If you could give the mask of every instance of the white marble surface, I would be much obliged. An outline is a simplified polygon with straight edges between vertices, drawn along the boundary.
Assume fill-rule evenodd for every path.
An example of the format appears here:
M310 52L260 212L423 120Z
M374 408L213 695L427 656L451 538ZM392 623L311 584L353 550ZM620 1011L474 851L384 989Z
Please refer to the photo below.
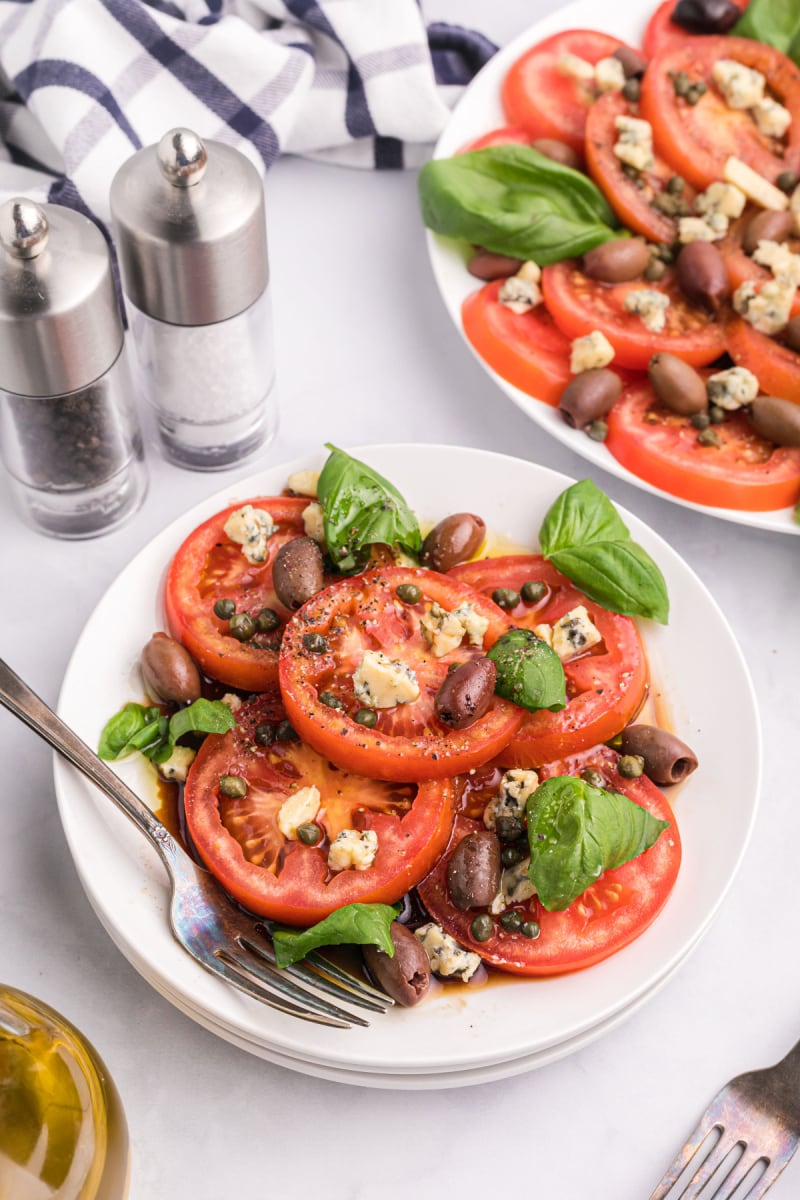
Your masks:
M72 866L56 812L49 751L4 712L0 713L0 979L46 999L81 1027L101 1050L124 1095L132 1139L134 1200L223 1200L267 1194L294 1200L322 1192L331 1200L394 1199L452 1191L468 1198L510 1188L560 1200L645 1198L712 1095L732 1074L779 1058L800 1034L797 865L800 822L796 765L800 655L795 619L800 573L796 541L701 517L604 476L604 488L670 540L716 595L740 640L755 681L765 732L766 769L760 816L747 857L723 910L700 947L665 988L622 1026L573 1057L514 1080L467 1089L425 1093L378 1092L322 1082L267 1065L200 1029L149 988L114 947L91 911ZM465 351L442 308L429 269L416 210L414 174L359 174L288 160L272 171L268 191L282 429L264 459L279 463L333 436L339 444L418 439L479 446L526 456L575 476L583 461L533 427L494 387ZM132 555L166 522L203 496L253 471L254 463L213 478L182 472L163 463L150 445L150 495L134 522L114 535L78 545L50 541L27 531L10 509L7 484L0 479L2 655L47 699L53 703L74 641L100 594ZM474 23L504 41L549 9L544 0L509 0L490 9L475 0L438 0L427 15ZM787 1200L800 1189L800 1161L791 1165L770 1195Z

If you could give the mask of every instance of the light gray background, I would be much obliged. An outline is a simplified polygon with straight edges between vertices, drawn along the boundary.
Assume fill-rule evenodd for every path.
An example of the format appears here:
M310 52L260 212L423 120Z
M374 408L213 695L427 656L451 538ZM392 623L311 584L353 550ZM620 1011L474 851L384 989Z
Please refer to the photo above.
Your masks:
M797 849L800 830L796 757L800 660L797 633L798 541L701 517L605 476L598 482L670 541L710 587L736 631L755 680L765 730L766 774L759 821L748 854L723 910L700 947L663 990L617 1030L565 1061L510 1081L441 1093L391 1093L329 1084L269 1066L203 1031L151 990L116 950L89 908L69 857L55 807L50 754L34 737L0 711L0 979L42 997L81 1027L100 1049L124 1096L132 1140L134 1200L230 1200L267 1195L294 1200L321 1193L331 1200L523 1192L553 1200L643 1200L706 1104L731 1074L778 1059L800 1034ZM585 473L584 461L546 437L500 394L464 349L435 291L417 214L414 173L368 175L284 160L268 178L268 200L282 429L262 461L278 464L333 436L339 444L418 440L470 445L522 455L573 475ZM126 529L82 545L55 542L30 533L11 512L5 479L0 480L1 577L0 652L47 700L54 702L72 646L101 593L135 552L176 515L208 494L254 471L259 462L207 479L165 465L149 445L150 492L144 508ZM476 25L502 43L553 7L542 0L485 5L476 0L436 0L426 15ZM770 1194L787 1200L800 1190L800 1160Z

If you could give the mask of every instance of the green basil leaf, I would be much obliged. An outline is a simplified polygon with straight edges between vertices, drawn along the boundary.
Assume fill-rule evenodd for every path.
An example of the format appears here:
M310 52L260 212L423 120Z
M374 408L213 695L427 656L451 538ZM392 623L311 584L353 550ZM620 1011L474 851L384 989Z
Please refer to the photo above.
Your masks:
M229 706L221 701L211 701L204 698L200 698L174 714L169 721L169 738L174 745L185 733L193 732L223 734L235 728L236 722Z
M497 640L486 656L495 663L497 670L496 693L531 712L543 709L558 711L566 706L566 684L563 666L557 654L530 630L512 629Z
M494 252L536 262L543 265L578 256L608 240L620 236L617 219L602 193L585 174L555 162L527 146L505 145L460 154L448 159L432 160L422 168L419 178L419 195L424 225L442 235L464 239Z
M373 944L384 950L390 957L394 957L394 947L389 930L399 911L392 906L376 903L352 903L339 909L319 923L304 931L286 928L277 928L272 932L277 966L283 968L302 959L311 951L319 947L346 944L360 945Z
M548 778L527 800L528 837L531 856L529 875L543 907L549 911L564 911L607 870L612 870L637 857L650 847L669 823L656 819L644 808L622 794L593 787L574 776Z
M796 50L796 43L800 34L800 9L796 0L751 0L746 11L731 31L733 35L752 39L769 45L793 57L792 50Z
M331 451L318 481L318 498L323 510L325 534L329 552L334 563L342 573L350 573L364 567L370 546L377 544L400 547L412 556L417 556L422 545L418 520L398 490L388 481L370 467L330 444L325 445Z
M560 550L577 546L594 541L620 541L630 538L630 534L612 502L591 479L584 479L565 489L548 510L541 527L539 536L542 552L546 558Z
M112 761L125 757L139 747L137 743L141 740L146 746L152 738L154 724L157 732L157 721L161 711L157 708L147 708L131 701L126 705L106 723L102 731L98 749L98 756L103 759Z

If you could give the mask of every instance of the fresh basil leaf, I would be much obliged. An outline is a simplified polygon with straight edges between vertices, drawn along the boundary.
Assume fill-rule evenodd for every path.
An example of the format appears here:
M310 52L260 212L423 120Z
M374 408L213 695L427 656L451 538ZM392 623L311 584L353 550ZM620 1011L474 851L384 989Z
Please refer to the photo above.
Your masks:
M384 950L390 957L394 957L394 947L389 930L398 913L393 906L376 903L352 903L337 910L319 923L304 931L286 928L277 928L272 932L277 967L282 968L302 959L311 951L322 946L347 944L360 945L373 944Z
M669 616L669 599L663 574L647 552L634 541L610 499L591 480L587 479L570 486L556 500L546 514L540 530L540 543L543 555L591 599L613 612L648 617L666 624Z
M529 875L542 905L547 911L563 911L607 870L612 870L637 857L650 847L669 824L654 817L644 808L622 794L591 786L580 779L570 776L548 778L527 800L528 837L531 856Z
M350 573L362 569L367 559L369 547L376 544L397 545L414 557L418 554L421 546L421 536L417 519L398 490L388 481L370 467L330 444L325 445L331 452L322 470L318 484L318 498L323 511L326 542L333 562L342 573Z
M126 705L106 723L102 731L98 749L98 757L112 762L126 756L139 748L138 741L146 745L152 740L154 725L157 734L157 722L161 711L157 708L148 708L133 702Z
M795 56L800 33L800 9L796 0L750 0L747 9L731 31L733 35L752 39L770 45L798 60Z
M174 745L182 736L190 732L211 733L223 734L235 728L236 722L230 707L221 701L213 701L201 698L173 714L169 721L169 738Z
M236 722L229 707L220 701L211 701L201 698L177 712L170 718L166 717L157 706L146 707L132 702L125 705L121 711L109 720L102 733L98 750L99 758L116 761L138 750L155 763L160 763L169 758L178 739L188 732L213 733L224 733L235 727Z
M585 174L559 164L527 146L505 145L459 154L452 158L433 160L422 168L419 178L419 195L424 225L442 235L463 239L491 251L545 265L582 254L605 241L621 236L617 219L602 193Z
M562 662L549 645L528 629L512 629L497 640L487 655L497 668L496 693L531 712L543 709L558 711L566 706L566 682Z

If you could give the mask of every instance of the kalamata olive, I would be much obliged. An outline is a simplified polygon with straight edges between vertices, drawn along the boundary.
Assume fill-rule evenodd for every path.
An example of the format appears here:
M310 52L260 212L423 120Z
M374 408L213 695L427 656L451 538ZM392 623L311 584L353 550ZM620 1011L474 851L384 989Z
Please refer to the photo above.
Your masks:
M162 633L157 633L147 643L140 656L142 674L147 692L153 699L182 704L197 700L201 694L201 682L198 669L188 652L180 643Z
M310 537L299 537L283 545L277 553L273 567L273 584L276 594L283 605L292 610L298 609L309 599L323 588L323 568L322 555L318 544Z
M543 155L565 166L575 169L580 169L581 163L580 155L569 145L557 139L541 138L532 141L532 148L536 150Z
M659 402L665 407L679 414L689 416L705 410L708 404L706 385L704 380L694 368L673 354L666 352L662 352L652 356L648 365L648 373L653 390Z
M752 403L750 414L753 428L763 437L779 446L788 447L800 447L800 405L784 399L771 396L758 396Z
M559 400L559 408L566 422L573 427L581 429L608 413L621 395L622 384L618 375L606 368L595 368L579 373L564 389Z
M480 517L470 513L456 513L443 518L427 535L423 543L420 559L424 566L443 573L460 563L466 561L476 554L484 540L486 528L485 523Z
M730 0L679 0L671 15L670 21L691 32L703 34L723 34L729 31L741 15L741 8Z
M479 830L469 834L458 843L450 858L447 868L448 887L453 904L461 910L488 906L498 893L502 872L499 841L494 833L486 830Z
M481 249L472 256L467 265L470 274L485 281L491 281L516 274L522 264L522 260L497 254Z
M788 323L784 332L785 339L788 346L797 353L800 353L800 315L791 319Z
M411 1007L421 1000L429 988L431 975L430 962L422 945L405 926L396 921L390 925L390 935L396 951L393 957L377 946L369 945L362 947L362 956L372 976L390 997L402 1006Z
M641 276L648 265L649 254L646 242L642 237L615 239L604 243L587 252L583 257L583 270L586 275L594 280L611 283L627 282Z
M492 702L497 675L497 668L491 660L485 657L478 657L464 663L446 675L436 694L435 709L439 719L453 729L462 729L468 727L485 714Z
M716 314L722 303L730 295L731 287L724 261L719 250L713 243L697 241L685 245L680 251L677 261L677 272L679 287L688 301Z
M644 760L644 773L654 782L660 785L676 784L684 779L698 767L697 757L689 747L672 733L654 726L640 724L628 726L621 734L621 751L624 756L638 757Z
M613 57L621 63L626 79L637 78L641 77L644 73L647 67L647 60L637 51L631 47L622 44L614 53Z
M793 214L788 210L763 210L749 220L744 230L742 241L742 246L747 255L752 255L756 250L760 241L764 240L782 243L787 240L792 233L793 225Z

